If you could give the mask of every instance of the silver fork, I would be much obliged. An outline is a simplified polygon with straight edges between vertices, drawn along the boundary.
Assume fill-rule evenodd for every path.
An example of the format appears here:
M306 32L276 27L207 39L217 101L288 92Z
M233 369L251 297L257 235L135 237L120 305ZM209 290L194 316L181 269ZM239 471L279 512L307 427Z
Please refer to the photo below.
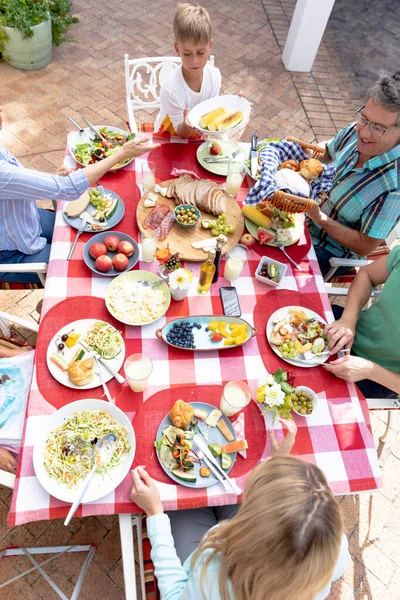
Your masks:
M241 153L241 149L238 149L230 155L228 156L214 157L216 158L211 157L207 157L203 159L205 163L223 162L227 162Z
M204 454L197 444L193 440L192 445L191 451L202 461L207 464L210 469L214 475L219 481L227 492L231 492L231 489L227 481L219 474L217 469L214 466L210 460L207 460Z
M108 388L102 376L100 364L96 355L94 354L93 353L94 363L94 372L99 378L105 394L107 398L108 401L112 404L114 404L112 397Z

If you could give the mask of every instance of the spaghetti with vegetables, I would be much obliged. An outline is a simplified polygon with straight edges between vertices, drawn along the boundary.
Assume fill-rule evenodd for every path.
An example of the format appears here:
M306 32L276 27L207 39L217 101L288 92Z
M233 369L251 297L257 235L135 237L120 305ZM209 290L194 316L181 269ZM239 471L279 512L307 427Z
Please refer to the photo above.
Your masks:
M103 359L113 359L118 355L123 347L123 341L119 332L113 326L106 322L100 321L96 321L88 331L85 337L85 340L87 344L91 349L96 351Z
M75 413L66 419L64 423L52 431L47 438L44 451L44 466L50 476L67 485L68 489L74 488L80 480L85 478L89 474L95 463L95 457L94 446L100 438L107 434L114 433L117 439L114 444L114 453L109 462L102 464L96 469L96 473L105 475L108 471L121 463L122 457L130 451L126 428L122 426L108 413L104 411L96 411L84 410Z

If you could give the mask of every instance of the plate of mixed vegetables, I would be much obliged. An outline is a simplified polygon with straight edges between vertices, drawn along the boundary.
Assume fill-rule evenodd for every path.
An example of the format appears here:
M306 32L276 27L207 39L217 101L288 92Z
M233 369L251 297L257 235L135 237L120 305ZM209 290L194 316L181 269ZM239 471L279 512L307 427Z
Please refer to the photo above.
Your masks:
M237 440L232 424L215 406L202 402L190 402L194 410L194 416L188 427L184 429L173 426L168 413L159 426L154 444L156 448L157 456L161 466L168 476L175 482L187 487L198 488L209 487L219 482L204 460L200 460L196 453L192 448L192 439L196 433L201 433L204 437L204 441L215 458L228 474L236 460L237 452L224 452L224 449L230 450L229 445Z
M109 126L97 126L95 127L107 141L105 143L88 128L84 128L84 133L78 132L71 132L68 138L68 147L71 155L80 165L85 166L95 163L113 154L126 142L135 138L136 134L133 133L129 134L121 129ZM113 166L112 171L123 168L133 160L132 158Z
M268 320L266 327L267 338L273 351L285 361L296 366L311 367L324 363L330 356L327 339L324 332L327 323L322 317L310 309L297 306L292 306L276 310Z

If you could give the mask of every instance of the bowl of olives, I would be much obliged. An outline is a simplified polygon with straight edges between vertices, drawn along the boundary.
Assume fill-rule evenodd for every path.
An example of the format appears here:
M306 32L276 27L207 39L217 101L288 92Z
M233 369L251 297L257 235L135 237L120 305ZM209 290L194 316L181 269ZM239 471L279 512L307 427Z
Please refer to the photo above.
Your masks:
M279 286L285 274L288 266L278 261L273 260L266 256L263 256L260 261L255 274L257 280L268 285L275 287Z
M198 221L200 217L200 211L196 208L188 204L181 204L176 207L174 211L174 215L175 219L179 226L186 229L194 227Z
M292 410L299 415L307 418L314 414L317 408L318 404L318 397L313 390L305 386L297 386L291 395Z

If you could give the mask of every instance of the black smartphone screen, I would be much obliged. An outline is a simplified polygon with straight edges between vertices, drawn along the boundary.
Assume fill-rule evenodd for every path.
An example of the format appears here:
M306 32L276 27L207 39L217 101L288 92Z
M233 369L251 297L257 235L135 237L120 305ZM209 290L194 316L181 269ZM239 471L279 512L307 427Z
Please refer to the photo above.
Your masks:
M241 311L238 297L237 292L235 287L220 287L220 295L224 313L227 316L234 316L238 317L241 315Z

